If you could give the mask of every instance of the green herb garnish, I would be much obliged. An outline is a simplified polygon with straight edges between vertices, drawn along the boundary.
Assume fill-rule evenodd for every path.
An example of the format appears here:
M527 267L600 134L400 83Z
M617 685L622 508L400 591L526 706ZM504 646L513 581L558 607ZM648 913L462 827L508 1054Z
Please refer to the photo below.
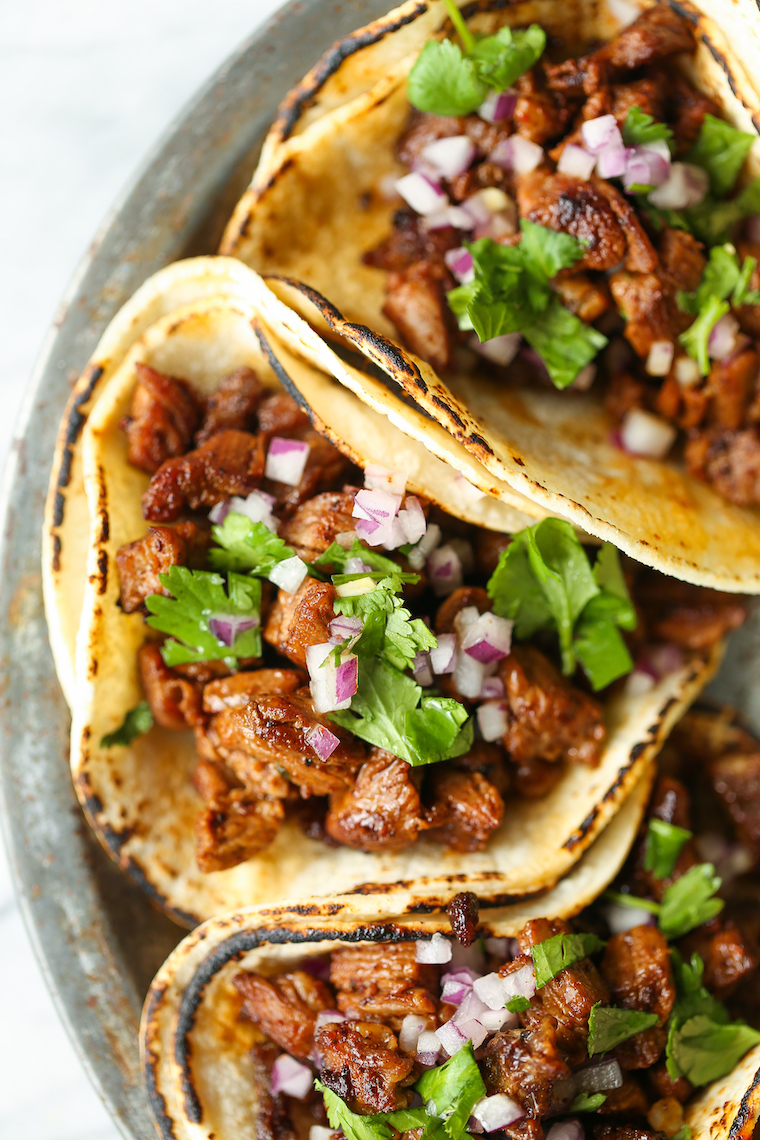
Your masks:
M127 712L120 726L112 732L104 735L100 741L100 747L108 748L118 745L129 745L135 738L148 732L154 724L154 718L148 702L144 700Z
M589 1021L588 1052L589 1056L607 1052L640 1032L657 1024L659 1016L655 1013L648 1013L643 1011L606 1006L598 1003L592 1007Z
M547 982L578 961L602 949L606 944L593 933L568 934L560 933L531 947L537 989L541 989Z
M646 870L651 872L657 880L669 877L672 873L679 855L684 845L692 836L692 832L667 822L657 819L650 819L648 826L644 865Z
M638 106L632 106L629 110L622 129L623 140L626 146L646 146L657 141L665 141L668 145L672 152L674 148L673 131L665 124L657 121Z
M224 580L219 574L172 565L167 573L159 575L159 582L174 596L150 595L145 601L151 615L146 624L172 636L160 649L167 666L207 660L223 660L231 668L235 668L239 658L258 657L261 653L261 633L258 625L239 634L231 647L223 645L209 630L208 619L219 614L260 618L261 584L258 579L229 572L227 593Z

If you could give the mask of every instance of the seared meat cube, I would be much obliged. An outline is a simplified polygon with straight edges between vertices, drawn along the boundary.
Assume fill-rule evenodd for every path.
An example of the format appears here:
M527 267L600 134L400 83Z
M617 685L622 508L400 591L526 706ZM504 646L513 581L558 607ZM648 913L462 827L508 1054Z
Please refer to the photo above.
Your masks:
M451 760L450 764L456 769L468 773L480 773L502 794L506 792L510 785L511 771L507 764L506 754L501 744L480 741L475 741L467 753Z
M601 967L602 975L609 988L613 1004L626 1008L658 1013L658 1024L645 1030L618 1046L616 1054L623 1069L649 1068L658 1058L665 1044L667 1033L663 1027L672 1009L676 997L667 941L655 926L639 926L610 939L605 949Z
M144 608L145 598L155 594L168 595L168 591L160 583L159 574L167 573L172 565L185 565L187 557L186 543L178 532L169 526L150 527L143 537L120 547L116 555L120 584L120 603L125 613L131 613Z
M628 1071L623 1071L623 1084L615 1089L605 1090L605 1101L597 1111L603 1115L638 1116L644 1116L648 1110L650 1103L650 1099L637 1078Z
M335 617L333 605L337 593L331 583L320 582L315 579L307 577L294 595L280 589L263 630L264 639L280 653L302 668L306 667L306 650L309 646L323 644L329 640L329 624Z
M691 474L712 484L720 495L727 500L741 506L751 506L760 502L760 433L755 427L737 432L716 430L698 433L688 440L685 450L686 463Z
M649 1069L646 1075L647 1080L652 1089L654 1099L661 1099L667 1097L673 1097L683 1104L693 1092L693 1087L687 1079L682 1077L674 1081L668 1072L665 1059Z
M394 212L393 229L388 237L378 246L364 255L363 259L366 264L388 271L403 271L416 262L427 260L442 261L447 250L457 247L459 241L455 229L448 227L438 230L427 229L422 218L406 206ZM452 191L458 184L459 180L454 178Z
M478 572L489 577L495 570L501 554L511 542L511 536L498 532L488 530L478 527L474 536L474 540L476 567Z
M284 809L281 800L260 797L256 791L242 786L219 765L201 757L196 768L194 783L205 804L196 821L196 857L200 870L206 873L228 869L243 862L267 847L275 838L284 819Z
M440 371L448 367L457 338L456 323L446 300L446 291L453 288L454 282L445 265L439 262L423 260L412 264L407 270L390 272L387 287L387 294L383 312L395 324L404 343L411 351Z
M461 610L473 606L481 613L492 610L492 603L485 589L478 587L459 587L452 592L439 606L436 613L434 629L437 634L453 633L455 629L455 618Z
M710 397L708 416L709 422L719 428L729 431L734 431L741 427L756 389L760 360L754 348L750 348L721 361L713 361L707 381L707 392Z
M719 118L723 117L721 108L711 99L694 88L677 69L673 67L669 74L669 95L666 115L661 117L672 126L679 154L684 154L696 141L707 113Z
M189 447L201 416L200 401L187 381L166 376L142 363L136 363L138 381L133 394L130 415L120 423L127 436L129 462L152 474L168 459L183 455Z
M659 775L648 810L648 817L660 820L688 830L692 829L689 792L680 781L667 775ZM644 868L645 844L641 844L636 854L635 877L639 889L642 894L651 894L656 901L661 901L667 888L698 862L694 840L687 840L680 851L671 875L665 878L659 878Z
M421 152L430 142L446 137L466 135L477 148L479 158L490 154L501 140L509 136L511 132L508 122L488 123L475 114L462 117L439 116L413 111L409 127L397 146L397 155L404 165L414 167L421 156Z
M658 257L646 232L643 227L631 202L613 184L595 176L591 182L599 194L605 198L611 207L617 221L625 235L627 250L625 265L629 271L648 273L658 265Z
M332 992L323 981L304 971L296 970L268 979L254 972L242 972L234 977L234 984L243 997L243 1007L247 1016L284 1050L296 1057L307 1059L311 1056L315 1043L316 1016L320 1012L334 1008Z
M270 1043L254 1044L249 1053L253 1091L252 1103L253 1107L253 1135L259 1140L298 1140L298 1136L289 1114L286 1099L283 1093L274 1094L271 1089L271 1071L278 1054L277 1048Z
M741 626L746 617L746 606L734 595L686 583L653 572L642 575L637 587L637 600L643 612L649 636L656 640L672 642L690 651L702 651L710 648L722 639L728 632Z
M330 1023L318 1030L316 1042L321 1059L321 1078L324 1084L338 1094L353 1111L365 1114L394 1111L408 1106L413 1094L404 1087L414 1081L413 1061L398 1054L398 1040L385 1025L361 1022Z
M289 694L272 694L257 696L243 707L226 709L213 718L209 730L215 745L222 753L241 753L285 772L288 778L301 789L302 795L327 795L352 785L355 773L364 761L364 747L359 740L327 719L314 713L309 689L302 689ZM326 761L321 760L307 740L309 733L317 727L327 728L340 739L341 743Z
M699 928L688 935L681 945L682 952L687 956L696 951L704 962L704 986L720 1000L724 1000L731 995L741 980L751 976L758 968L758 947L754 940L730 922L723 924L722 915L718 923L720 928L713 933L709 927Z
M261 403L258 409L258 417L259 431L268 439L274 436L302 439L311 431L311 425L307 414L290 395L284 392L276 392L267 396Z
M483 850L494 831L501 825L504 811L504 802L497 788L481 772L459 770L452 766L436 766L431 774L433 797L431 817L437 824L430 836L455 851L463 852Z
M212 506L229 496L245 496L259 487L264 471L265 454L262 438L243 431L229 430L217 433L198 448L179 458L167 460L157 471L143 497L143 516L153 521L174 521L185 508L195 509Z
M710 761L708 771L713 787L725 805L737 830L740 839L756 853L760 855L760 750L748 733L741 735L746 738L738 751L733 750Z
M646 359L653 342L668 340L675 343L678 337L691 323L692 318L678 309L674 290L668 278L662 273L642 273L615 272L609 280L611 292L621 314L626 321L625 336L637 354Z
M517 202L520 215L553 230L570 234L586 244L586 253L577 263L577 269L610 270L622 261L626 253L626 237L608 198L593 183L560 173L550 174L540 169L517 177Z
M514 645L511 652L500 664L499 672L504 682L510 717L504 743L514 762L535 758L553 761L561 759L595 766L599 761L606 733L602 708L598 701L571 685L540 651L529 645Z
M548 1113L552 1099L552 1090L555 1083L570 1077L570 1069L558 1049L556 1037L556 1021L551 1017L544 1017L534 1028L498 1032L486 1043L483 1068L486 1087L489 1095L504 1093L523 1107L528 1117L537 1121Z
M325 492L315 496L299 506L291 518L280 527L279 536L287 543L306 561L312 561L326 550L336 539L338 534L354 532L356 521L352 516L354 496L351 492Z
M611 112L615 117L621 128L633 106L661 121L663 117L663 107L666 86L665 77L663 73L630 82L613 85L610 89L612 100Z
M406 1014L414 1014L426 1018L430 1029L436 1028L437 1001L433 996L438 987L438 971L435 966L417 963L414 943L365 943L352 947L339 947L333 951L330 970L330 980L337 993L337 1008L348 1017L368 1021L381 1021L398 1030Z
M518 92L513 118L517 134L543 146L548 141L559 136L565 128L570 118L571 108L559 102L552 93L544 88L535 69L531 69L518 78L515 85Z
M516 791L527 798L544 798L561 779L563 773L561 765L535 757L527 757L513 765L514 783Z
M662 1135L636 1125L618 1122L608 1123L593 1121L593 1134L594 1140L654 1140Z
M588 1030L588 1021L592 1007L598 1002L609 1004L609 994L605 983L596 967L587 957L561 972L547 982L539 991L544 1013L555 1019L561 1029L569 1031L573 1038L586 1038ZM518 937L519 950L524 954L530 953L531 947L556 935L570 932L570 926L562 920L537 919L529 921ZM563 1039L563 1049L568 1045Z
M609 381L604 398L606 409L618 424L623 419L627 412L634 408L646 408L651 390L645 382L633 376L630 372L624 370L616 373Z
M594 280L584 273L558 278L553 285L564 306L586 323L591 323L605 313L612 305L611 297L605 282Z
M418 791L412 778L410 767L406 762L381 749L373 748L370 757L360 768L355 785L333 794L325 824L328 834L339 843L365 851L380 850L401 850L415 843L421 830L426 828Z
M665 225L662 230L658 245L659 258L662 271L677 288L689 292L698 289L706 264L706 259L702 243L685 231Z
M202 425L195 438L196 446L200 445L219 431L231 429L250 431L255 429L255 414L264 392L256 374L251 368L242 367L221 380L216 390L208 399Z
M304 686L306 682L306 676L298 670L276 669L260 669L260 670L240 672L227 677L214 680L206 684L203 691L203 708L206 713L217 713L226 708L237 708L247 704L252 697L267 693L276 692L286 694Z
M138 665L142 687L156 723L163 727L178 730L203 724L205 720L202 710L202 691L199 685L181 676L165 664L158 644L151 642L142 646L138 653Z

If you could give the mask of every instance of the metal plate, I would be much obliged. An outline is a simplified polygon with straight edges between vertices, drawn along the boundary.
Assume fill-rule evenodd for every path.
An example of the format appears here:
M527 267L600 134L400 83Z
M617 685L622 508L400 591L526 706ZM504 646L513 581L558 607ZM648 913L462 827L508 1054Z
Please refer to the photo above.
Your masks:
M141 894L125 880L90 837L71 787L67 765L69 717L56 680L48 643L41 595L40 538L43 507L56 432L70 388L114 312L153 271L178 258L215 249L224 221L248 179L260 141L282 96L333 40L387 11L390 0L293 0L224 65L168 133L101 231L73 282L52 329L26 399L20 430L6 471L3 499L0 659L3 734L0 752L5 829L26 921L47 980L84 1063L125 1136L144 1140L153 1135L153 1123L141 1087L136 1034L142 1001L151 977L183 933L150 907ZM755 728L760 730L760 622L753 620L735 640L715 689L717 696L742 708Z

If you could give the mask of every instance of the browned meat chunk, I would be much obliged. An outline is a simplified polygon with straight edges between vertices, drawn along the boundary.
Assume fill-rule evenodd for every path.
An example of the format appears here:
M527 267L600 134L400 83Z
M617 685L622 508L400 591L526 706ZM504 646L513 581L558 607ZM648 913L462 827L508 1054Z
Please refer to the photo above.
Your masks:
M662 1134L631 1124L619 1123L604 1123L593 1121L593 1132L594 1140L653 1140Z
M443 370L449 365L457 336L453 315L446 300L446 292L455 284L445 265L435 261L421 261L413 264L406 270L391 272L388 279L386 300L382 311L396 326L403 341L410 350L438 370Z
M502 794L506 792L510 785L510 771L506 761L506 754L501 744L491 743L483 741L475 741L467 753L450 761L453 768L470 773L481 773Z
M648 817L660 820L688 830L692 829L689 793L683 784L673 777L662 774L658 778L648 810ZM695 846L693 840L688 840L681 849L671 875L665 878L658 878L644 867L645 844L641 844L636 855L635 878L638 884L637 893L651 894L656 901L661 901L667 888L698 862Z
M659 240L658 249L662 271L677 288L686 291L695 291L699 286L706 263L703 244L691 235L680 229L664 226Z
M745 419L746 412L754 394L760 363L757 353L752 347L725 360L713 362L707 381L707 392L710 397L708 414L709 422L718 428L733 432L741 427Z
M542 798L547 795L562 777L562 766L554 762L546 761L536 757L528 757L513 766L515 788L519 793L527 798Z
M332 995L329 988L324 982L305 972L297 970L279 975L271 980L252 972L243 972L233 977L234 984L243 997L243 1007L247 1016L284 1050L296 1057L308 1060L315 1046L314 1036L317 1013L334 1008Z
M595 188L608 202L625 236L627 247L625 266L631 272L650 272L657 266L658 258L631 202L611 183L596 177L591 180Z
M754 428L733 432L715 430L697 434L688 440L685 451L685 458L690 472L694 476L712 483L718 493L727 500L741 506L750 506L760 502L760 432Z
M287 438L303 438L312 428L306 412L286 392L275 392L265 397L258 409L259 431L268 439L275 435Z
M477 936L479 912L479 900L472 891L458 892L447 906L447 912L451 926L452 932L460 944L466 946L472 945Z
M740 751L731 751L712 760L708 769L713 787L727 808L741 840L756 853L760 854L760 749L748 734L741 734L747 737L746 743Z
M431 814L437 825L431 837L457 851L463 852L483 850L494 831L501 825L504 811L504 802L498 790L482 773L463 771L447 765L439 767L431 774L433 794Z
M742 305L733 309L743 331L754 337L760 337L760 308L756 305ZM745 240L737 243L739 260L743 264L747 257L753 257L757 263L750 277L749 288L753 290L760 288L760 244Z
M525 644L514 646L510 655L500 663L500 675L504 681L510 716L504 744L515 763L535 757L553 762L560 759L595 766L599 761L606 733L602 708L598 701L571 685L539 650Z
M684 942L682 950L688 955L696 951L704 962L704 986L722 1001L730 996L741 980L752 975L758 968L758 948L754 940L730 922L724 923L720 922L718 930L712 933L709 927L697 928Z
M280 653L302 668L306 667L306 650L309 646L326 643L329 637L328 625L335 617L333 605L336 594L333 585L307 577L294 595L280 589L263 631L264 639Z
M605 949L601 967L602 975L609 988L613 1004L626 1008L658 1013L658 1025L639 1033L618 1047L616 1054L623 1069L649 1068L658 1058L665 1044L667 1034L663 1027L672 1009L676 997L667 941L655 926L639 926L610 939Z
M496 1033L485 1046L483 1069L486 1086L489 1095L504 1093L523 1107L529 1118L538 1120L548 1112L552 1099L552 1088L556 1081L569 1078L570 1070L557 1047L555 1019L546 1016L533 1028Z
M197 509L212 506L226 497L235 495L246 496L258 487L263 476L265 457L262 438L243 431L227 430L214 435L197 449L179 458L167 460L156 472L143 498L143 516L153 521L174 521L185 508Z
M646 358L653 342L667 340L674 342L691 322L691 318L678 309L674 292L667 278L660 274L633 274L626 272L616 272L610 279L609 283L612 294L620 312L626 321L625 336L639 356Z
M329 835L343 845L366 851L381 850L401 850L415 843L421 830L426 827L417 788L411 777L411 770L408 763L376 747L359 771L354 786L333 794L326 820L326 828Z
M459 239L455 230L449 227L438 230L429 230L424 225L423 219L409 208L401 208L394 215L394 227L389 236L377 247L364 255L364 263L389 271L403 271L416 262L428 260L441 262L446 251L457 247ZM459 179L454 179L454 187L458 185Z
M476 566L479 573L490 577L496 568L501 555L511 541L511 537L503 533L477 528L474 537Z
M155 642L142 645L138 653L138 665L144 694L156 722L163 727L176 730L203 724L202 695L200 686L176 673L164 663L159 646Z
M521 76L516 83L518 94L513 117L516 133L542 146L548 141L559 136L565 128L570 118L570 108L558 102L551 91L545 90L536 71L532 69Z
M366 1114L389 1112L408 1106L413 1095L406 1087L414 1081L413 1060L399 1056L397 1039L386 1026L361 1022L329 1023L317 1032L317 1047L321 1056L321 1080L345 1101L353 1111Z
M591 323L606 312L612 305L611 297L605 282L601 280L594 280L584 273L570 276L558 278L553 286L566 307L586 323Z
M196 821L196 857L200 870L206 873L228 869L243 862L267 847L274 840L284 819L284 808L280 800L259 797L257 792L241 786L234 778L230 779L223 768L207 759L200 757L193 781L205 804Z
M664 119L672 126L679 154L686 153L695 142L700 132L706 114L710 114L718 118L722 117L721 108L707 96L697 91L674 67L669 74L670 89L667 109Z
M130 613L143 609L146 598L154 594L168 595L168 591L160 583L159 574L167 573L172 565L184 565L187 557L186 543L175 529L162 527L151 527L143 537L118 549L116 556L121 590L120 603L125 613Z
M623 1084L615 1089L605 1090L606 1100L598 1111L603 1115L638 1116L644 1116L648 1110L650 1101L638 1079L628 1071L623 1071Z
M364 760L364 748L359 740L327 719L314 713L309 689L303 689L289 694L273 694L256 697L243 707L226 709L213 718L209 731L215 747L222 753L239 753L286 772L288 778L301 789L302 795L328 795L352 784L354 775ZM320 726L327 728L340 739L341 743L326 761L321 760L306 738L312 730Z
M185 381L163 375L143 363L136 363L138 382L134 391L130 415L121 424L127 434L129 462L152 474L168 459L184 454L190 445L201 416L199 401L190 385Z
M299 506L291 518L280 527L279 536L294 549L305 561L312 561L326 550L336 539L338 535L354 531L356 521L352 516L354 496L351 492L325 492L310 499Z
M333 951L330 970L331 982L337 993L337 1008L348 1017L368 1021L381 1021L398 1030L406 1014L414 1014L426 1018L430 1029L436 1028L437 1003L433 995L438 989L438 969L434 966L417 963L414 943L365 943L352 947L342 946Z
M612 100L612 112L619 124L623 125L631 108L635 106L658 120L662 119L666 83L663 73L626 83L613 85L610 89Z
M221 380L216 390L208 399L203 423L195 438L196 445L200 445L219 431L232 429L249 431L255 429L255 412L262 398L262 386L256 374L251 368L242 367Z
M709 649L729 632L742 624L747 614L746 605L734 595L692 585L659 574L651 573L642 578L637 587L637 600L644 614L649 636L654 639L673 642L688 650L699 651Z
M214 680L206 684L203 691L203 708L206 713L217 713L226 708L236 708L245 705L253 697L268 693L290 693L306 685L306 676L298 670L277 669L262 669L242 672L226 677Z
M499 142L511 133L508 123L487 123L476 115L461 117L438 116L414 111L411 117L409 127L397 146L397 154L403 165L414 166L421 155L422 150L431 142L444 137L466 135L477 148L479 157L484 157L490 154Z
M647 406L649 389L647 385L627 371L619 371L610 379L605 395L605 406L615 421L619 423L631 408L643 408Z
M586 253L577 263L577 267L598 270L611 269L623 260L627 249L626 236L606 195L595 185L566 174L549 174L544 170L536 170L517 178L517 198L519 214L552 230L568 233L587 245Z
M437 611L435 619L435 632L438 634L453 633L455 628L454 622L457 615L461 610L474 605L481 614L492 609L492 603L485 589L478 587L460 587L452 592L441 604Z
M653 1090L656 1099L661 1099L667 1097L673 1097L683 1104L689 1097L693 1091L693 1087L687 1079L682 1077L674 1081L668 1072L666 1062L663 1060L649 1070L646 1075L647 1079Z
M270 1043L254 1045L249 1053L253 1091L252 1103L253 1107L253 1133L257 1140L298 1140L298 1136L289 1114L285 1097L281 1093L273 1094L271 1090L271 1068L279 1051Z

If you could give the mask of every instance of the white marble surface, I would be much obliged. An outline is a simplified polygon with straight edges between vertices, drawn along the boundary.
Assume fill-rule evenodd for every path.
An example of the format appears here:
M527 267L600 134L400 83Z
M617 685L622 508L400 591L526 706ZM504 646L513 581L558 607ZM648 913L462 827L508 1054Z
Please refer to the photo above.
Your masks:
M120 0L0 0L0 324L4 349L0 357L0 457L4 462L22 392L59 298L107 209L153 142L194 91L239 42L281 4L276 0ZM61 1026L30 949L14 897L8 866L0 845L0 1140L117 1140L118 1133L88 1081Z

